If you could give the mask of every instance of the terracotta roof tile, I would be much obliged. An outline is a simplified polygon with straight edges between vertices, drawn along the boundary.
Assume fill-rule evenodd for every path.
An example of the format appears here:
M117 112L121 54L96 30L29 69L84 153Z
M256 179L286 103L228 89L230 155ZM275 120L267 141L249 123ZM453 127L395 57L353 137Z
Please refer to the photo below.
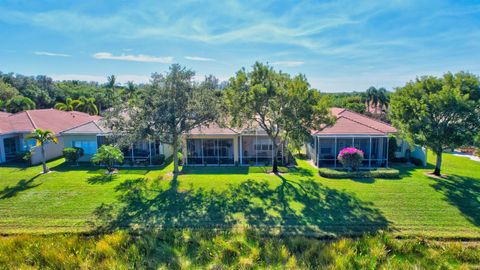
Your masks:
M30 132L38 128L50 130L57 134L64 130L89 122L101 119L101 116L93 116L80 112L68 112L51 109L42 109L38 110L30 110L9 115L0 119L0 134L15 132Z
M192 135L232 135L239 134L239 132L233 129L220 127L218 124L214 123L210 123L210 124L199 127L192 130L187 134Z
M394 127L386 123L380 121L355 112L350 111L346 109L340 108L331 108L331 112L333 116L337 117L337 120L335 124L331 126L323 128L323 126L321 130L314 131L311 133L315 135L319 135L326 134L324 135L345 134L354 134L377 135L386 135L390 133L396 133L397 131Z

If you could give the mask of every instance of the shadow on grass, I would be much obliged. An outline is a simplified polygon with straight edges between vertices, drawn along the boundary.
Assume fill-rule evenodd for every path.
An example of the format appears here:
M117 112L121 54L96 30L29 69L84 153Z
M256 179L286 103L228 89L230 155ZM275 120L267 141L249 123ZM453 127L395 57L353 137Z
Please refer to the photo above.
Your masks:
M117 204L103 204L95 210L96 219L97 223L92 224L100 231L122 228L137 230L148 230L158 228L218 228L227 229L237 225L246 225L268 232L274 229L284 233L307 234L316 234L325 236L344 235L356 235L388 228L388 222L382 214L369 203L360 201L353 195L326 187L310 179L290 181L279 174L282 183L274 188L268 181L260 181L248 180L239 185L232 185L224 191L207 190L200 188L179 189L179 181L175 178L169 182L169 186L165 187L157 180L146 180L142 178L125 181L117 187L116 191L120 193Z
M215 175L215 174L219 175L230 174L248 174L249 172L249 168L251 167L241 166L230 166L226 167L216 166L183 166L182 169L182 173L185 174L211 174Z
M8 186L4 188L4 189L0 191L0 199L5 199L10 198L15 196L19 193L26 190L37 187L37 186L41 185L41 183L35 184L33 184L34 180L38 177L40 176L40 174L28 180L23 179L17 182L17 184L13 186Z
M449 203L457 207L470 222L476 226L480 226L480 179L455 175L451 175L446 179L435 178L435 184L432 185L436 190L441 191L445 196Z
M103 175L92 176L87 179L87 183L92 184L105 184L114 181L117 177L117 175L111 174L101 174Z

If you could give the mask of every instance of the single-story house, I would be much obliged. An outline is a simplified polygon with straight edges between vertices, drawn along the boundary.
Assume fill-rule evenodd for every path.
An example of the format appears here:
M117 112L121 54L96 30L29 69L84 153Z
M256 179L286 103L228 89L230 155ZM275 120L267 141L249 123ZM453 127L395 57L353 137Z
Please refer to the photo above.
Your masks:
M322 127L318 130L311 131L311 141L306 145L307 153L317 167L342 167L337 158L338 153L343 149L347 147L354 147L363 151L364 153L363 167L371 168L380 167L388 167L388 157L389 145L388 140L391 135L398 135L397 129L386 123L346 109L340 108L331 108L331 114L337 119L334 125ZM419 146L410 147L408 143L397 137L397 149L394 155L398 158L407 158L414 157L426 164L426 151Z
M35 140L25 140L25 136L38 128L46 130L50 130L58 137L59 144L49 143L45 146L46 150L47 159L52 159L61 156L64 146L63 139L61 132L70 128L92 121L102 118L98 116L92 116L88 114L74 111L68 112L51 109L40 109L38 110L29 110L13 114L2 112L0 114L0 163L11 161L18 159L20 154L25 151L34 150L31 159L32 164L36 164L41 163L42 159L40 151L35 151Z
M39 110L29 110L13 114L0 112L0 163L18 160L19 156L22 152L32 150L33 154L31 160L32 164L38 164L42 162L41 152L36 149L34 140L25 140L25 136L38 128L45 130L51 130L58 139L58 144L51 143L45 144L47 160L53 159L63 155L62 151L66 147L79 147L84 150L84 154L79 161L88 162L100 146L109 140L110 131L102 125L102 117L74 111L69 112L52 109L41 109ZM157 155L164 154L168 158L172 153L172 149L167 145L162 144L158 142L153 142L141 141L123 149L126 163L136 163L140 162L151 163L153 158Z
M95 120L76 126L61 132L65 148L66 147L78 147L84 149L84 155L78 160L81 162L88 162L97 151L98 148L105 144L112 144L114 139L111 135L111 131L104 125L102 120L100 118L99 120ZM134 143L127 147L123 147L122 150L125 158L124 162L128 164L136 164L140 163L152 164L156 155L163 155L167 158L171 156L173 152L172 146L156 141L145 141L147 140Z
M243 128L237 129L220 127L218 124L213 123L192 130L183 137L183 145L187 147L183 147L183 163L188 166L211 165L229 166L236 165L264 165L272 164L274 158L272 142L265 132L265 131L259 128ZM279 149L277 157L280 164L284 163L288 158L286 149Z

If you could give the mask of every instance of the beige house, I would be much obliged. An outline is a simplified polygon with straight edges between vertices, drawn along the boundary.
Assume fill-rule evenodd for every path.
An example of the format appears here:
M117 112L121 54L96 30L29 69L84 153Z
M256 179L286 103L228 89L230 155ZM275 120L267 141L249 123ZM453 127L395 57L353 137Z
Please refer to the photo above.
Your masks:
M275 157L273 151L273 145L271 140L263 130L258 128L247 128L239 129L223 128L213 123L193 130L183 137L183 163L188 166L211 165L221 166L244 165L262 165L271 164L276 157L281 164L286 161L286 149L279 149L278 155Z

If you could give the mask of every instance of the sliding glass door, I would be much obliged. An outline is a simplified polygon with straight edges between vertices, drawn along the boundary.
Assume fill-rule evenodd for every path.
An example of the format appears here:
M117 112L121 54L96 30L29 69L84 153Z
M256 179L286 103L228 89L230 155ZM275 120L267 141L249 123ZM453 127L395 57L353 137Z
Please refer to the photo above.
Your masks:
M198 165L202 164L207 165L225 165L234 164L234 154L233 139L187 139L187 165Z

